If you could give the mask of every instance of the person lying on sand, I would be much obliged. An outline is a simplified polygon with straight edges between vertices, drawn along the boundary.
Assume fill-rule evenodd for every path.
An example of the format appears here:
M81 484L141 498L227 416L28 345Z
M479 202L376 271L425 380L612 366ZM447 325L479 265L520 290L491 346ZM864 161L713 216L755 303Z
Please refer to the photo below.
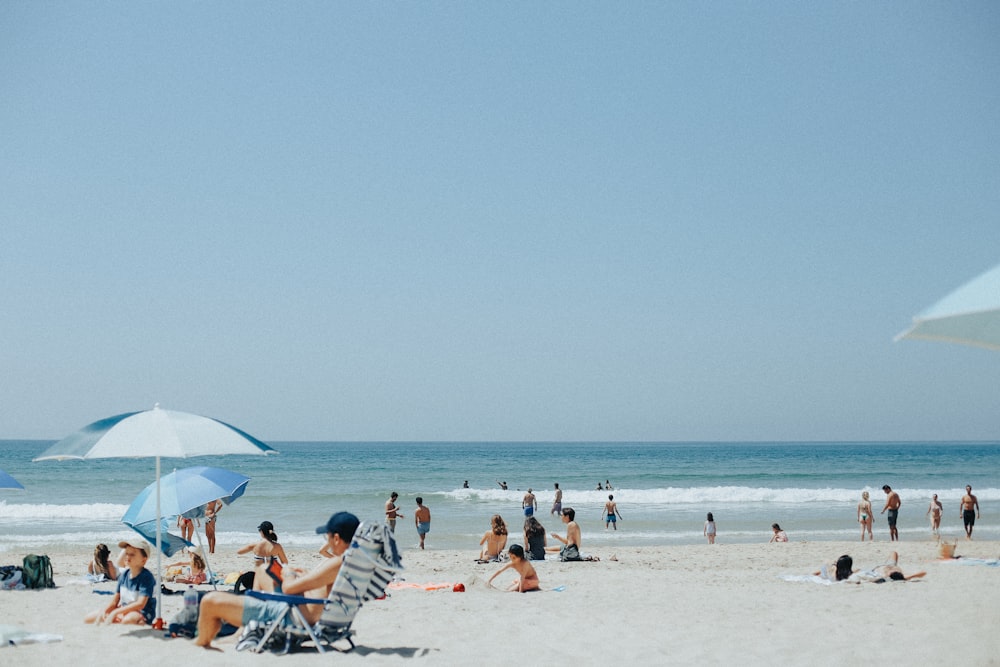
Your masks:
M843 555L834 563L824 565L820 570L813 573L814 576L818 576L831 581L847 581L851 583L882 583L888 581L907 581L925 576L926 572L922 571L906 576L898 565L898 552L893 552L890 561L867 570L853 570L853 559L848 555Z

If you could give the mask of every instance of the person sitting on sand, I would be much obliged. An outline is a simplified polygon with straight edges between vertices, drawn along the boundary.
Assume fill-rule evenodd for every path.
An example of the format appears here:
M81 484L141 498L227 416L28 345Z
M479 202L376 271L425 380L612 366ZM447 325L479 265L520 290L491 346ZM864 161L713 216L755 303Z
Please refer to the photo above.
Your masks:
M772 524L773 535L769 541L770 543L779 542L787 542L789 541L786 533L780 527L778 523Z
M119 575L115 595L107 607L87 615L84 619L86 623L101 623L105 622L127 624L152 624L155 618L156 606L155 598L156 580L152 573L144 567L152 550L144 540L127 540L119 543L119 547L124 549L126 566Z
M544 528L535 517L530 517L525 521L524 530L524 536L527 547L526 555L529 560L544 560L546 547L546 532Z
M534 590L540 590L539 578L533 566L524 558L524 550L522 546L515 544L510 547L508 551L510 562L493 574L486 584L492 588L492 581L500 574L508 569L515 569L518 573L519 577L513 581L507 590L513 592L526 592Z
M553 537L565 546L574 545L580 550L582 541L582 537L580 527L575 521L575 509L568 507L562 510L561 517L566 526L567 533L565 538L556 533L551 533ZM559 552L563 547L546 547L546 552Z
M179 562L166 565L167 580L177 583L195 585L205 583L207 580L206 564L202 556L197 549L192 548L189 553L190 557L190 562Z
M564 508L562 511L562 519L566 526L567 531L565 539L556 533L550 533L554 538L563 543L563 547L546 547L545 552L556 552L562 554L565 549L570 546L575 546L580 558L575 558L570 560L593 561L601 560L596 556L584 555L581 548L582 542L582 536L580 527L575 521L575 510L572 508Z
M322 559L313 570L307 573L300 570L284 569L283 593L325 600L328 596L342 564L343 558L360 523L356 516L347 512L337 512L326 523L315 530L319 534L325 533L327 543L335 557ZM223 621L235 626L246 625L251 621L266 624L279 619L286 613L288 606L284 603L260 600L251 596L215 591L207 594L201 599L197 636L194 644L211 649L211 642L219 632ZM324 604L308 604L299 607L307 623L316 624L322 613Z
M246 545L238 550L237 554L253 553L255 575L254 579L253 590L268 592L280 591L280 582L276 588L276 580L267 572L274 561L287 566L288 560L283 548L278 542L278 538L274 531L273 524L268 521L263 521L258 527L259 532L263 539L258 542Z
M479 561L486 562L498 560L506 545L508 533L508 530L502 517L498 514L491 517L491 529L484 534L480 542L482 548L479 557Z
M95 581L113 581L118 579L118 572L114 564L110 559L110 550L106 544L101 543L96 545L93 559L88 563L87 570L88 575Z

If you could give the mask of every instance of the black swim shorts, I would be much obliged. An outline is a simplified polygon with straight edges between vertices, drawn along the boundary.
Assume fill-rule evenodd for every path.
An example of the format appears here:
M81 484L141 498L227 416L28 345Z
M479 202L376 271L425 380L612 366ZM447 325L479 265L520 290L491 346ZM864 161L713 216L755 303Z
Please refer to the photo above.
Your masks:
M975 522L975 510L963 510L963 518L965 526L973 526Z
M895 527L897 522L898 513L898 509L889 509L887 518L889 527Z

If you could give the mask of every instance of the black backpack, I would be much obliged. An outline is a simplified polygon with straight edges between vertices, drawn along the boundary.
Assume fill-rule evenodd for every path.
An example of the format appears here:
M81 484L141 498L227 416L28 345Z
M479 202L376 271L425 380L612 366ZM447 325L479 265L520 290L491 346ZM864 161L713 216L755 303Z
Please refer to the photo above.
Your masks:
M24 557L22 565L22 582L25 588L31 589L54 588L53 573L49 557L46 555L39 555L29 554Z

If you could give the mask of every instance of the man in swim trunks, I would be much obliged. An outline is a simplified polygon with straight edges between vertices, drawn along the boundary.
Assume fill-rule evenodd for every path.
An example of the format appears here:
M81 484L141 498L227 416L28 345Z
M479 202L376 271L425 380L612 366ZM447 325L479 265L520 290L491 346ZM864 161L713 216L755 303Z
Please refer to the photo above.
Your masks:
M431 514L429 508L423 505L423 501L422 497L416 497L417 508L415 511L414 517L416 529L420 540L419 547L424 550L425 538L430 528Z
M555 514L561 514L562 506L562 491L559 487L559 483L554 483L555 491L555 496L552 508L550 511L550 515Z
M386 518L391 530L394 532L397 518L404 518L395 503L398 498L398 492L393 491L385 506L385 512Z
M614 525L614 529L617 530L617 518L620 514L617 509L613 494L609 494L608 498L609 498L604 507L604 512L606 524L606 530L611 523Z
M972 486L966 485L966 492L961 501L961 515L963 518L967 539L971 540L974 525L975 521L979 514L978 498L972 494Z
M897 526L898 512L901 505L901 500L898 494L888 485L881 487L887 496L886 503L880 513L885 513L888 509L888 524L890 532L891 541L899 541Z
M582 539L582 535L580 527L575 521L575 510L570 507L562 509L561 518L566 525L566 537L564 538L555 532L551 533L551 536L566 546L571 545L575 545L579 551L581 547ZM546 552L559 552L562 547L546 547Z
M529 488L523 499L522 506L525 518L533 516L534 512L537 508L537 500L533 493L531 488Z

